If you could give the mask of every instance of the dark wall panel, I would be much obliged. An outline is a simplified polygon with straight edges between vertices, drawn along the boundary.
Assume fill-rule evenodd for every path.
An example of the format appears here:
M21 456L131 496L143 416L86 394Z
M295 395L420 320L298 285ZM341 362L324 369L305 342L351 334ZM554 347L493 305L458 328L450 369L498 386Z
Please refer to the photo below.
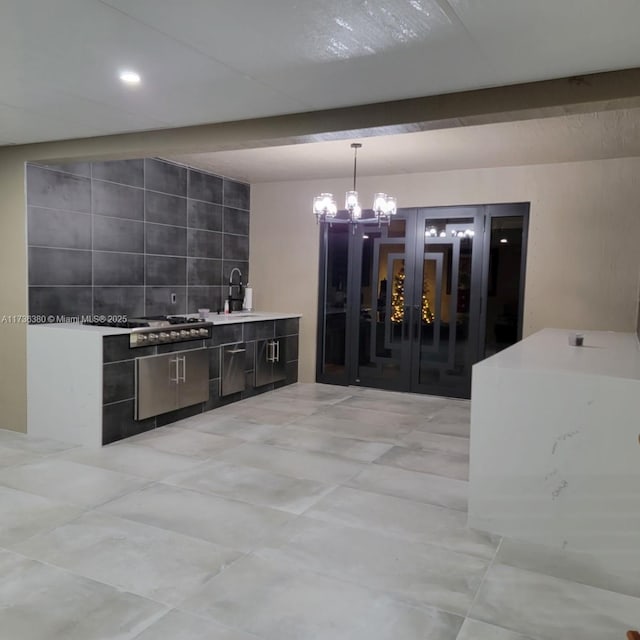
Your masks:
M223 306L229 274L235 266L242 270L244 283L248 282L250 185L157 159L144 159L58 165L27 165L27 178L30 314L76 317L83 315L124 315L129 316L191 313L204 306L215 311ZM175 294L176 303L171 303L171 294Z

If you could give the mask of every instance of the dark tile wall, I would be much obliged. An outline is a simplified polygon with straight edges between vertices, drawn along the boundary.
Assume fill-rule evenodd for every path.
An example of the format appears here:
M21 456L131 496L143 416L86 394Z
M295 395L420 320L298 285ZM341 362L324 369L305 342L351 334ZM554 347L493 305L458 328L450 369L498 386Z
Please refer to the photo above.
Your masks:
M129 335L108 336L103 339L103 445L158 427L261 393L296 382L298 378L298 343L299 319L240 323L213 327L211 339L195 340L190 342L129 349ZM135 400L135 358L173 351L179 351L206 347L209 353L209 379L210 397L208 403L201 403L141 421L134 420ZM256 341L264 337L282 338L285 342L287 378L282 381L254 388L254 362ZM219 397L221 344L242 343L246 349L245 364L246 390L240 393Z
M140 159L106 162L27 166L28 243L29 247L29 314L45 318L50 316L70 318L87 315L125 315L129 316L192 313L203 307L220 309L228 290L225 284L233 267L241 268L244 282L248 282L250 185L157 159ZM172 292L177 303L171 304Z

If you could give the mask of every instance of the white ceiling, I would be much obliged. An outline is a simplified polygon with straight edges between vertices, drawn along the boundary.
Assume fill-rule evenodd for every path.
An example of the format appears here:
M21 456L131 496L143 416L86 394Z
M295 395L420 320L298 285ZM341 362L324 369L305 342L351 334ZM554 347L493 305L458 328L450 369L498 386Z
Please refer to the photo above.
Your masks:
M13 144L234 120L345 106L640 66L640 48L637 43L640 2L633 0L298 0L0 0L0 144ZM142 74L142 85L134 89L121 85L116 75L121 67L130 67Z
M640 108L524 121L501 123L359 139L364 144L358 155L358 175L383 175L461 169L590 160L620 157L640 156ZM253 183L274 181L347 177L353 171L353 152L349 146L353 139L253 149L173 156L172 160L219 174Z

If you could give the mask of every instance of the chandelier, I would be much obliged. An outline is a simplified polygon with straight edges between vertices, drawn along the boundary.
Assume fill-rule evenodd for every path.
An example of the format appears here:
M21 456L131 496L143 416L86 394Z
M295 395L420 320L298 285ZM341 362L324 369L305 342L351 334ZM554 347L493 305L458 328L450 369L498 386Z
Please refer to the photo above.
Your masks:
M382 224L388 224L397 211L397 203L396 198L380 191L374 195L372 211L374 216L363 217L363 210L360 204L356 187L357 153L358 149L362 147L362 143L351 143L351 147L354 151L353 190L347 191L345 197L345 205L346 217L338 217L338 210L335 198L332 193L323 193L313 198L313 209L317 222L342 223L349 223L355 226L359 223L364 224L376 223L380 226Z

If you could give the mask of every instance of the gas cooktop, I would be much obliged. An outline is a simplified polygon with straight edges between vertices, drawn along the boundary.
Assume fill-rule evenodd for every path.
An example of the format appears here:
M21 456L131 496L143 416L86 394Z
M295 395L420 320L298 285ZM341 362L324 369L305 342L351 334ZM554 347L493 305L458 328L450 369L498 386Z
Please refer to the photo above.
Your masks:
M131 329L130 338L130 347L146 346L155 344L181 342L192 340L202 340L211 337L212 323L193 317L169 315L171 316L151 316L127 319L126 321L112 322L108 321L100 322L87 322L87 324Z

